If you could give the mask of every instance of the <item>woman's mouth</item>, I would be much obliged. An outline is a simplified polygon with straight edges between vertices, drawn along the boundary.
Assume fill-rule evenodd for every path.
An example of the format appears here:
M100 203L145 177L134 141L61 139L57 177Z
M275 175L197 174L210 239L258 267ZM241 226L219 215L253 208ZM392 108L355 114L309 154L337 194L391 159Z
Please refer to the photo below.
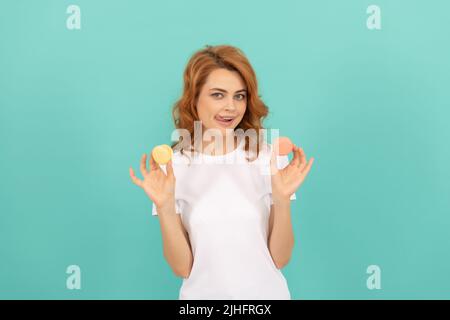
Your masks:
M222 126L224 126L226 127L231 125L236 117L227 116L223 116L223 117L219 115L216 115L214 119Z

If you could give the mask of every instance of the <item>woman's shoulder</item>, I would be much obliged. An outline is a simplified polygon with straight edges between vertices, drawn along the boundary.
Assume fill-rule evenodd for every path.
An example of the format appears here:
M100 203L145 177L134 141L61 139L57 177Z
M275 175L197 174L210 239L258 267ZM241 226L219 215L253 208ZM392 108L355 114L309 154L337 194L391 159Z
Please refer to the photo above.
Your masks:
M173 154L172 161L173 165L186 165L190 164L191 158L184 150L175 149L173 152Z

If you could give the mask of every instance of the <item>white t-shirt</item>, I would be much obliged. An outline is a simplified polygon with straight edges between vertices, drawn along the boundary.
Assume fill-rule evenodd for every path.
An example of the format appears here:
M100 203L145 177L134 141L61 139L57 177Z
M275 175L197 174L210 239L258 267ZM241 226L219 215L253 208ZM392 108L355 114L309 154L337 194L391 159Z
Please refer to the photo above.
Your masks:
M291 300L290 294L285 277L275 265L268 248L268 235L270 208L272 201L271 192L270 157L271 144L265 143L266 149L261 152L256 161L249 162L245 159L244 140L242 139L238 148L224 155L213 156L200 153L189 156L176 151L172 159L174 174L176 178L175 196L176 212L181 214L182 222L189 235L193 256L193 264L189 277L184 279L179 293L179 299L278 299ZM285 167L289 162L288 156L277 156L277 165L280 169ZM152 214L157 215L156 207L153 203ZM297 199L294 192L290 199ZM166 173L166 165L160 166Z

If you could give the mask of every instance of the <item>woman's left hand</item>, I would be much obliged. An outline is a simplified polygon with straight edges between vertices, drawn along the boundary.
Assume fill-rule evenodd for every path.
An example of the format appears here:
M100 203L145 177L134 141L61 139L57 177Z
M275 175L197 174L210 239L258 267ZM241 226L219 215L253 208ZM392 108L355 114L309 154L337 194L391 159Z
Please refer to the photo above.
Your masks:
M272 152L270 164L271 168L271 174L272 198L274 202L283 201L289 201L291 195L300 187L310 170L315 159L311 157L307 163L306 156L302 148L300 148L294 145L293 152L294 152L294 156L290 163L284 168L280 170L277 168L276 153Z

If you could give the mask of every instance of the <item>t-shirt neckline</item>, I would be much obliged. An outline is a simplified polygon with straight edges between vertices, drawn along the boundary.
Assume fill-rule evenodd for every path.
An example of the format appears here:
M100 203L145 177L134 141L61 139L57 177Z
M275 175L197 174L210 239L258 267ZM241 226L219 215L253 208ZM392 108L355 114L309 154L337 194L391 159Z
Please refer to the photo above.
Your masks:
M232 156L240 150L244 142L244 140L242 137L238 136L238 140L239 142L237 147L233 150L227 153L219 155L211 155L199 152L196 152L196 154L200 157L213 160L219 160L225 158L231 157Z

